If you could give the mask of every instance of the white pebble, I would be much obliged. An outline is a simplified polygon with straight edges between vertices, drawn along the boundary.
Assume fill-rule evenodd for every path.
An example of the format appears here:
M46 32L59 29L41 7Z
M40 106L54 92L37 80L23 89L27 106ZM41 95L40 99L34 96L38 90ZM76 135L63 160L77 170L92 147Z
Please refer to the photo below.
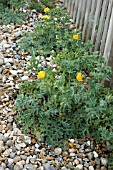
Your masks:
M89 166L89 170L94 170L94 167L93 166Z
M23 80L21 81L25 81L29 79L29 77L28 76L24 76L20 78Z
M75 167L79 169L77 170L83 170L83 165L81 164L80 164Z
M93 151L94 158L98 158L98 155L96 151Z

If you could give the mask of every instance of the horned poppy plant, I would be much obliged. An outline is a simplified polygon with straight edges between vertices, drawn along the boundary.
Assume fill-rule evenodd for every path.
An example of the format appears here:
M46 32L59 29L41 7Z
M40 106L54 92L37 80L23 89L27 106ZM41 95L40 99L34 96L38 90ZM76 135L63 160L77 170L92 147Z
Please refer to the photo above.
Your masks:
M78 40L79 38L78 34L74 34L73 37L74 40Z
M42 71L38 72L37 78L41 79L45 78L46 74L45 75L45 71Z
M44 15L43 18L46 19L50 19L50 16L46 15Z
M82 79L82 75L79 71L76 77L77 81L82 82L80 81L84 81Z
M45 9L44 7L44 12L50 12L50 8L46 7Z

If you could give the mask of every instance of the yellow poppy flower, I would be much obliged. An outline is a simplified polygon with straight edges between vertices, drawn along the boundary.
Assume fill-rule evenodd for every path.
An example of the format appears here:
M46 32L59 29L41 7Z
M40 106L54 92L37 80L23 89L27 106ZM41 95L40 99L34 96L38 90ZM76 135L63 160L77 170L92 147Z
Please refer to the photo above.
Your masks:
M40 53L43 53L45 51L41 50L40 49Z
M109 100L111 96L109 94L108 99Z
M50 8L46 7L45 9L44 7L44 12L50 12Z
M82 75L79 71L76 77L77 81L80 81L78 82L83 81L82 79Z
M73 37L74 40L78 40L79 38L78 34L74 34Z
M56 55L58 56L62 55L60 54Z
M46 19L50 19L50 16L46 15L44 15L43 18Z
M46 74L45 75L45 71L42 71L38 72L37 78L41 79L45 78Z
M53 60L56 60L56 57L53 57Z

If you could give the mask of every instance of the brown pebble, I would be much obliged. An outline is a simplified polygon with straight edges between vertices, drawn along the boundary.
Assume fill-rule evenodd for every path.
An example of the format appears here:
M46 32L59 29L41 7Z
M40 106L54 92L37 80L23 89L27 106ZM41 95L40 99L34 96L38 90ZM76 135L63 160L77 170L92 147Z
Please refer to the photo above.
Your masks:
M74 161L74 164L78 165L80 163L76 158Z
M36 142L35 138L32 138L31 141L32 144L35 144Z
M107 170L107 168L103 166L102 165L101 170Z
M15 164L21 160L20 156L16 156L13 160Z
M6 144L8 147L9 145L9 147L13 145L13 141L12 140L8 140Z
M62 156L64 157L68 156L68 152L64 151L63 153L62 151Z
M83 157L84 159L86 155L83 153L78 153L77 155L78 157L83 159Z
M88 170L85 166L83 170Z
M69 157L66 161L66 162L70 162L70 158Z

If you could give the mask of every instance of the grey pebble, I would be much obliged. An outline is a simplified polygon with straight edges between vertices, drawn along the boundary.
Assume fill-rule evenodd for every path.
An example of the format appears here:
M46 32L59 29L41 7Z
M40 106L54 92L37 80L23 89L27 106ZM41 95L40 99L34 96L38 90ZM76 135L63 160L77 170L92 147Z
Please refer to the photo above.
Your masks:
M31 164L26 164L24 167L25 169L30 170L36 170L36 167Z
M48 163L44 165L44 170L57 170L53 167Z

